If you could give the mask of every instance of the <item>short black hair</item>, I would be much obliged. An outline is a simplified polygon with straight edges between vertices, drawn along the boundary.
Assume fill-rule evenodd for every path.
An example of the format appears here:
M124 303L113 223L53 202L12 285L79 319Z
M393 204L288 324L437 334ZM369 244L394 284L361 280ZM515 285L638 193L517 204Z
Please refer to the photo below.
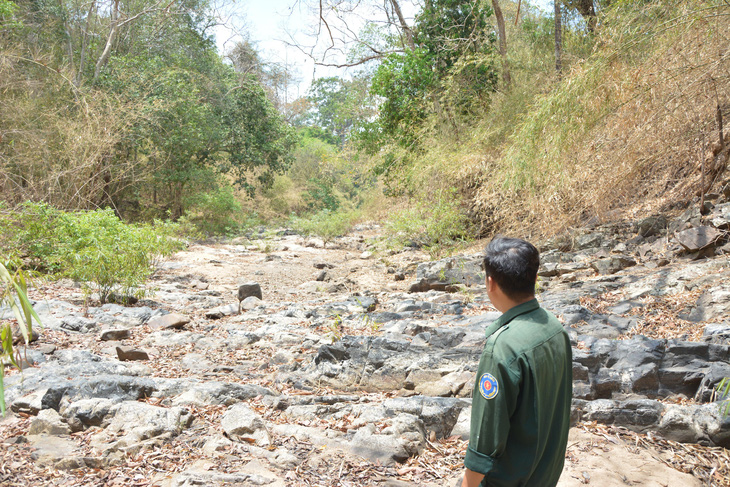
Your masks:
M539 253L535 246L524 240L520 239L497 236L486 246L483 264L486 275L494 279L502 291L509 297L513 299L521 299L535 294L535 286L538 269L540 264Z

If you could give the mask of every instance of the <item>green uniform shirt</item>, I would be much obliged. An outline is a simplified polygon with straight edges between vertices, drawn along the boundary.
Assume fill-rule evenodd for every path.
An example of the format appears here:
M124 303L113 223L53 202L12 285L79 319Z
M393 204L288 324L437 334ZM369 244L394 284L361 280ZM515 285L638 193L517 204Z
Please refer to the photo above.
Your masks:
M569 427L572 392L572 357L569 337L558 320L534 299L509 310L486 329L487 340L480 361L472 401L470 440L464 464L468 469L486 475L481 486L532 486L547 487L556 485L563 467Z

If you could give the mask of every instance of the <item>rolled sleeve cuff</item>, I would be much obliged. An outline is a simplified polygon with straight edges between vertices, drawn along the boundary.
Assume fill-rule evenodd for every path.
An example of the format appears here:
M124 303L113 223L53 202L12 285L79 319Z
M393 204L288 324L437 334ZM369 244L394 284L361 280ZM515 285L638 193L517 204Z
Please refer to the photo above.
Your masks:
M495 459L487 455L478 452L470 447L468 447L467 450L464 463L466 468L472 471L486 475L494 469Z

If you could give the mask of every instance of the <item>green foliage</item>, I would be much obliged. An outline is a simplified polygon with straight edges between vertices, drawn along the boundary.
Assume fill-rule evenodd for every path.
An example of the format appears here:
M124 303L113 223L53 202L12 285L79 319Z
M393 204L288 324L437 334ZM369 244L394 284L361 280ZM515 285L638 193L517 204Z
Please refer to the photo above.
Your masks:
M209 235L232 235L239 231L242 225L241 219L243 215L243 209L230 186L224 185L205 193L201 192L195 193L186 200L186 216L188 221L204 234Z
M435 70L442 76L447 73L463 55L490 51L495 40L493 30L487 19L493 15L492 9L487 2L476 2L468 0L432 0L416 18L417 29L416 42L428 51Z
M29 343L32 332L33 319L40 325L40 319L33 308L27 295L27 282L25 274L20 270L11 273L6 265L0 261L0 307L9 307L12 311L25 344ZM4 385L3 381L6 363L10 363L18 368L19 357L14 353L13 343L14 339L13 332L10 322L0 320L0 415L5 416L6 409L4 393Z
M68 277L85 282L88 292L97 292L103 304L114 291L122 295L145 294L140 289L151 272L155 260L181 249L184 245L177 236L179 226L172 223L157 222L153 225L136 225L126 224L117 218L112 209L67 213L43 204L27 203L18 214L10 217L17 232L10 252L27 257L36 267L60 277Z
M309 208L313 210L328 210L334 212L339 208L340 202L333 189L333 181L324 179L314 179L314 178L309 181L309 188L305 194L304 198Z
M308 92L307 99L312 109L309 121L331 137L326 138L320 137L327 142L342 147L345 143L348 136L353 129L372 116L375 112L375 103L371 93L368 89L370 78L366 75L360 74L349 80L337 77L319 78L313 82Z
M18 6L14 2L7 0L0 0L0 21L6 21L10 20L18 9Z
M355 210L351 211L333 211L326 209L306 217L293 217L290 221L291 226L298 232L305 235L314 235L320 237L326 242L330 241L334 238L347 234L361 216L360 212Z
M467 240L471 237L468 218L464 215L457 196L454 190L443 190L402 210L391 212L386 222L384 230L389 244L422 246L435 249Z
M430 111L429 94L436 87L437 79L432 67L428 51L422 48L397 54L391 54L383 60L372 79L371 92L383 98L376 123L363 123L363 131L358 135L361 146L369 153L377 153L387 138L394 137L399 144L408 147L414 143L418 127Z

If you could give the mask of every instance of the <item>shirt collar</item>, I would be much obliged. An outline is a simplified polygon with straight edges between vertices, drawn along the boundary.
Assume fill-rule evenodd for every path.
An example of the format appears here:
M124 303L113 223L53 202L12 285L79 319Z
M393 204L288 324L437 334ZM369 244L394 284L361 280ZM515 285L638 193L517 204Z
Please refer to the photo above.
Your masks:
M488 326L485 332L486 336L490 336L500 328L508 323L518 316L535 310L540 307L536 298L533 299L513 307L504 313L496 320L492 324Z

